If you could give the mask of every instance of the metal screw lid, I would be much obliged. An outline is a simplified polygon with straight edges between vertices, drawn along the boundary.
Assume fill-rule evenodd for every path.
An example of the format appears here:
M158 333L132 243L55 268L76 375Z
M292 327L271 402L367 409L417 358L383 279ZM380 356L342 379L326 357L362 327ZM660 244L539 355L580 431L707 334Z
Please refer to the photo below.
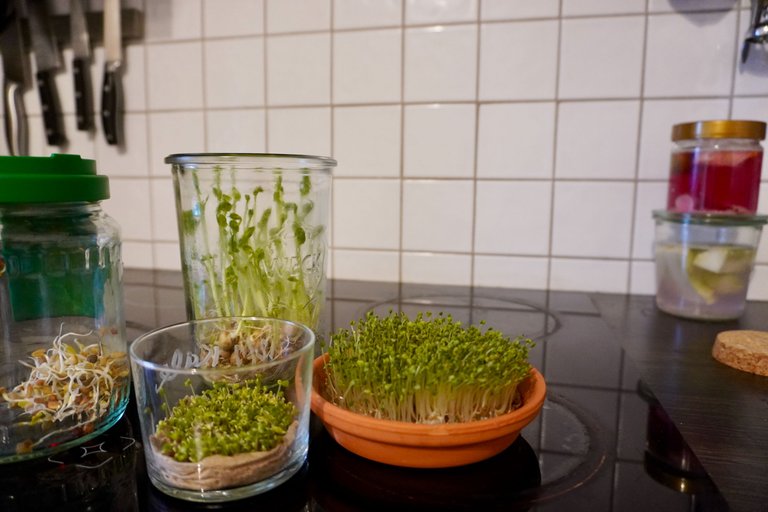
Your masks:
M672 141L697 139L720 138L750 139L763 140L766 135L766 122L747 120L709 120L707 121L701 121L682 123L674 125L672 129Z

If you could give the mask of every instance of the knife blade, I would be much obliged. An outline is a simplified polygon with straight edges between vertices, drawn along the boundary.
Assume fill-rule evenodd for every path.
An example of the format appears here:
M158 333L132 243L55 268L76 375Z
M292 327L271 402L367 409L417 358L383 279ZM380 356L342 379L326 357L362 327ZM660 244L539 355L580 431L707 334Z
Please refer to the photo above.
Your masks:
M3 100L5 132L8 149L11 155L19 156L28 155L28 136L27 123L23 99L23 91L28 83L29 72L23 38L21 34L19 7L16 1L12 12L6 12L6 25L0 33L0 51L3 63Z
M59 59L57 45L49 26L49 19L44 0L27 0L27 11L33 51L37 69L35 77L38 89L47 141L49 145L59 146L66 143L60 112L60 105L54 79L59 66Z
M72 61L76 119L77 129L83 131L89 131L93 128L92 103L92 95L89 69L90 63L90 41L83 0L70 0L70 27L72 46L74 56Z
M122 58L122 44L121 21L120 0L105 0L103 17L104 23L104 37L105 59L104 75L102 88L101 109L102 126L106 140L109 145L119 145L122 141L122 110L123 102L121 78Z

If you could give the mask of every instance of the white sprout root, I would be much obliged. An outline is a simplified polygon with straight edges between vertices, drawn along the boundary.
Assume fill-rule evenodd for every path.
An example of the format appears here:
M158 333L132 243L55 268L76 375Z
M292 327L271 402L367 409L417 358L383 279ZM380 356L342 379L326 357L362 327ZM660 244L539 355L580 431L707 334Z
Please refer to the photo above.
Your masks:
M92 333L81 334L71 332L60 334L54 338L51 348L35 350L30 356L31 362L18 361L30 369L29 377L11 390L0 389L1 402L5 402L11 407L23 409L21 425L51 424L67 421L75 423L64 430L54 430L32 442L26 441L17 445L17 451L30 451L55 434L65 431L75 431L80 434L87 434L93 431L98 418L109 412L111 403L117 398L112 396L116 390L122 393L129 374L127 355L123 352L104 353L100 343L85 345L79 341L78 337L88 336ZM70 344L64 342L71 338Z

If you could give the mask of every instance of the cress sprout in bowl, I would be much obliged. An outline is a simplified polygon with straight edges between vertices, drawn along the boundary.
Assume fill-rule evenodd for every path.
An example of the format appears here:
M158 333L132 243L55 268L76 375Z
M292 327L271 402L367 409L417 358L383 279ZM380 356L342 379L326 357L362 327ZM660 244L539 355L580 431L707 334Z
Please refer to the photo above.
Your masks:
M370 311L366 316L332 335L325 368L327 377L324 393L327 400L346 410L380 419L426 424L459 423L486 419L505 414L519 407L521 402L517 387L532 373L527 355L534 342L522 336L512 339L492 328L465 326L448 315L419 314L412 320L403 313L392 313L382 318Z

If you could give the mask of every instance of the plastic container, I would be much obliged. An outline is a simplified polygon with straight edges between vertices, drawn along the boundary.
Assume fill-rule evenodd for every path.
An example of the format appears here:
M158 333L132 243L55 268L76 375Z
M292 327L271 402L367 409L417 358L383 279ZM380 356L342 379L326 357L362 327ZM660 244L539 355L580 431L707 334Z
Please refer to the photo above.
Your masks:
M168 495L187 500L201 502L229 501L265 492L290 478L304 463L308 451L312 364L315 335L306 326L277 319L237 317L191 321L159 329L139 337L131 344L130 353L148 475L153 485Z
M331 172L336 163L333 159L313 156L260 154L179 154L167 156L165 162L172 164L188 319L230 316L259 316L293 320L316 329L325 298L327 240L326 227L328 221Z
M687 214L655 210L655 251L657 288L656 303L660 310L679 316L698 319L717 320L733 319L739 317L744 311L749 282L763 225L768 221L768 217L763 215Z
M678 124L673 127L672 136L675 146L672 152L667 205L667 210L679 212L724 212L740 214L754 214L757 209L763 153L761 143L766 133L766 123L755 121L729 120L714 120Z
M101 433L118 421L128 404L129 374L123 313L121 245L118 225L103 212L99 202L109 197L108 178L97 175L94 161L81 159L78 155L53 155L49 157L0 157L0 387L0 462L9 462L47 455L71 447Z

